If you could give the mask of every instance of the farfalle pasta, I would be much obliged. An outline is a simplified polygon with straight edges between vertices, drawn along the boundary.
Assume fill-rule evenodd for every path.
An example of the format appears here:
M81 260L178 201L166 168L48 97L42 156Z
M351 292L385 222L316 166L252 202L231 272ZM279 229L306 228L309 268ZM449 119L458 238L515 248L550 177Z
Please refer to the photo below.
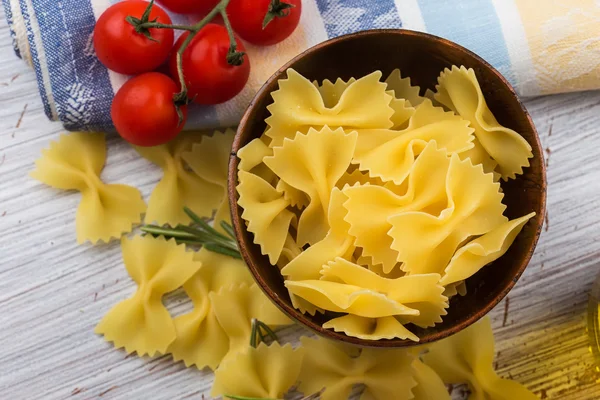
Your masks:
M332 108L336 106L340 100L343 93L350 84L354 83L356 79L352 78L346 81L339 78L333 83L326 79L320 86L316 80L313 83L319 91L323 99L323 102L326 108ZM386 93L392 97L389 105L392 109L393 113L390 119L392 123L392 128L398 128L404 125L412 115L414 113L414 109L409 101L401 96L395 95L394 90L386 90ZM401 82L392 82L393 86L402 92L405 88L407 92L413 93L415 89L418 95L419 88L410 86L410 81L407 88L403 79Z
M321 400L338 400L348 398L353 386L357 384L363 384L365 388L360 400L370 399L375 400L408 400L413 398L412 389L416 384L411 372L413 357L409 352L401 349L378 349L366 348L359 350L345 346L326 340L302 337L301 342L305 352L299 379L299 390L306 395L319 392L322 388L326 388L321 396Z
M357 80L354 78L350 78L349 80L345 81L339 78L334 82L327 79L323 80L321 85L319 85L318 81L313 81L313 85L317 88L322 98L323 103L326 108L333 108L339 101L343 93L347 88L351 84Z
M520 218L505 222L494 229L475 239L462 246L454 255L447 266L440 282L441 284L446 285L462 281L475 273L484 266L494 261L500 257L506 252L528 220L536 214L534 212Z
M321 279L320 271L323 265L329 261L339 257L349 256L354 250L354 238L347 234L350 226L345 219L347 212L343 205L347 198L339 189L335 188L331 191L330 203L328 212L329 228L328 234L323 239L299 254L291 260L281 271L282 275L292 280Z
M229 348L222 358L222 363L226 363L230 359L235 357L238 352L245 350L250 343L252 320L256 319L272 327L288 325L292 322L261 292L256 284L249 285L242 283L222 288L217 292L211 292L209 296L215 316L229 341Z
M183 285L184 291L192 301L194 308L192 312L174 318L176 337L167 350L175 361L182 360L187 367L194 365L200 369L206 366L214 370L218 365L229 349L229 339L217 319L213 309L209 293L244 283L251 286L253 281L247 268L243 261L209 251L203 248L194 255L194 259L202 264L201 268L188 280Z
M327 214L331 192L340 178L349 167L356 144L357 134L353 132L346 134L343 129L332 130L326 127L318 131L311 128L306 134L297 134L292 141L286 138L281 147L275 147L272 156L264 157L264 162L283 182L307 194L311 200L300 216L298 223L297 243L301 246L308 244L314 244L324 238L328 231Z
M503 215L505 208L501 201L503 196L499 191L499 184L494 182L492 174L484 174L481 166L472 166L470 159L461 161L457 154L452 154L446 180L446 195L448 199L448 206L438 216L421 211L401 213L387 218L392 227L388 233L393 239L391 247L399 253L398 260L403 262L403 269L411 274L428 273L442 273L460 244L469 237L486 234L507 220Z
M398 185L402 184L408 175L410 168L420 153L429 142L435 141L439 149L443 149L450 153L462 153L472 148L474 137L468 121L450 112L446 113L433 106L428 99L417 108L406 129L401 131L387 130L359 130L355 154L352 162L359 165L360 170L368 171L370 176L379 178L386 182L391 181Z
M239 150L238 190L242 216L260 249L281 272L293 306L304 314L324 313L322 327L366 340L401 339L419 341L418 332L442 322L452 296L466 294L466 281L483 267L505 254L533 213L510 221L504 215L503 195L499 180L522 172L522 167L528 165L526 141L516 133L498 125L483 100L473 71L455 69L442 73L436 93L428 89L424 95L395 69L383 83L379 72L346 80L310 82L292 69L275 90L265 133ZM495 151L515 151L515 155L496 158L488 148L490 143ZM418 370L428 376L425 366L417 365ZM459 87L470 85L461 95ZM418 396L427 396L427 389Z
M271 114L266 120L268 127L265 135L272 139L271 146L280 146L285 138L293 139L297 132L306 133L310 127L319 128L323 126L350 128L390 128L394 125L391 120L394 110L390 106L393 97L386 92L386 84L380 82L381 72L375 72L350 83L341 95L336 105L330 108L326 107L322 96L318 89L308 80L292 69L287 70L287 79L279 80L279 90L272 93L274 103L267 107Z
M184 163L183 155L192 149L193 143L200 143L204 140L204 135L197 133L185 132L167 144L153 147L134 147L142 156L163 169L163 176L152 192L149 201L145 219L147 223L168 224L174 226L178 224L188 224L190 219L183 210L184 205L199 215L205 217L211 217L214 211L220 204L224 195L222 187L200 176L188 169ZM217 174L211 174L212 179Z
M228 129L223 132L218 131L214 131L212 135L205 135L201 137L200 142L194 143L189 151L183 153L181 157L195 174L208 182L220 187L221 192L220 203L217 209L215 217L216 222L215 229L222 230L218 222L222 220L229 221L229 199L226 192L230 151L235 133L232 129ZM210 196L215 196L215 193L210 193Z
M262 254L268 255L270 262L275 265L281 254L286 236L292 222L297 216L286 208L291 204L284 197L283 193L279 192L263 179L257 175L240 170L237 175L240 182L237 188L239 196L238 203L244 210L242 216L247 222L248 231L254 234L255 242L261 246Z
M533 156L531 146L523 137L513 130L500 125L487 105L476 76L474 70L461 67L453 66L452 69L445 69L440 76L436 88L437 92L434 96L436 100L470 121L475 130L476 137L481 146L497 164L496 170L505 181L510 178L514 179L517 174L522 174L522 168L530 165L528 159Z
M412 368L412 377L418 384L411 390L415 400L452 400L443 381L432 368L423 363L419 358L415 358L411 366Z
M123 233L130 232L133 225L140 223L142 214L146 211L146 205L137 189L130 186L119 184L107 184L101 181L100 175L106 161L106 149L105 136L101 133L76 132L66 135L61 135L58 141L50 142L50 148L42 150L42 157L35 162L37 168L30 173L31 177L57 189L70 190L78 190L82 197L76 213L76 235L78 244L89 240L94 244L98 242L108 242L114 238L119 238Z
M323 267L321 274L323 279L334 282L338 282L359 287L361 291L366 289L384 296L389 300L396 302L412 310L416 310L420 313L406 312L375 317L371 315L362 315L354 311L349 315L333 319L324 324L324 327L344 332L351 336L374 340L385 338L408 338L418 342L417 337L403 326L408 323L423 327L430 327L442 321L442 316L447 314L448 300L443 294L444 288L439 284L440 278L438 274L428 274L408 275L393 279L385 278L366 268L341 258L337 258ZM334 311L322 303L323 308L330 311ZM321 291L323 295L329 293L331 297L331 292Z
M399 195L384 186L371 184L358 185L344 188L343 192L349 199L343 204L347 211L346 221L350 226L348 232L356 238L356 245L362 248L362 255L371 257L374 264L382 264L384 273L388 273L394 268L398 261L398 251L392 248L393 239L388 233L393 226L387 219L391 216L410 211L418 211L429 208L434 211L440 212L447 202L445 187L446 177L450 162L445 151L436 149L434 142L428 144L411 168L409 174L407 190L405 194ZM370 210L366 214L363 210Z
M223 132L216 131L211 135L203 135L198 142L193 143L190 150L182 153L181 157L194 172L206 181L225 188L227 181L229 156L235 133L232 129L228 129Z
M424 363L437 373L444 383L449 384L468 383L471 393L470 398L477 399L502 400L533 400L539 398L517 382L500 378L495 372L493 367L494 351L494 341L492 329L489 317L484 318L458 333L429 346L426 353L422 357Z
M211 393L212 396L231 395L241 396L250 398L281 399L286 392L296 383L300 370L304 353L304 348L293 349L290 344L281 346L277 341L268 346L261 342L256 348L250 347L238 353L220 366L215 373L215 378Z
M402 77L402 73L399 69L395 69L388 76L385 81L388 89L394 91L395 97L406 100L411 105L415 107L422 103L425 97L420 96L420 86L412 86L410 77Z
M137 236L131 239L124 237L121 243L124 264L130 276L139 287L132 297L119 303L108 312L96 327L95 332L104 335L105 340L112 342L118 348L124 347L127 353L137 352L139 356L147 354L152 356L158 353L164 353L177 336L175 325L168 311L161 301L163 295L179 288L201 268L202 262L194 260L194 253L186 251L185 245L177 245L173 239L168 241L163 238L154 238L150 236Z

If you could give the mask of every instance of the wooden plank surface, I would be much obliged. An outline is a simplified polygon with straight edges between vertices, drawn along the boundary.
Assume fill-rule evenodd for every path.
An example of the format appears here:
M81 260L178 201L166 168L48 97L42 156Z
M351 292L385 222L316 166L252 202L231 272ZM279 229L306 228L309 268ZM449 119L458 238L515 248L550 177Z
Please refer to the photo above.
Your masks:
M62 131L60 124L47 122L38 96L34 73L12 53L8 29L0 10L0 398L13 399L157 399L208 398L213 376L209 372L186 368L180 363L173 363L170 357L151 358L126 357L124 351L116 350L93 333L94 326L110 307L131 294L135 288L123 268L118 243L96 246L75 244L74 213L79 201L79 194L50 189L29 178L28 174L41 150ZM532 262L512 292L492 313L497 343L497 367L502 376L511 377L524 384L544 399L600 399L600 391L586 332L586 313L589 290L600 269L600 102L600 92L586 92L528 99L526 104L533 117L545 148L548 165L548 216L545 229ZM108 141L108 163L101 177L106 181L135 185L147 197L160 176L160 171L115 137ZM189 302L181 294L168 298L169 307L175 314L189 309ZM290 328L285 336L292 340L302 333L301 328Z

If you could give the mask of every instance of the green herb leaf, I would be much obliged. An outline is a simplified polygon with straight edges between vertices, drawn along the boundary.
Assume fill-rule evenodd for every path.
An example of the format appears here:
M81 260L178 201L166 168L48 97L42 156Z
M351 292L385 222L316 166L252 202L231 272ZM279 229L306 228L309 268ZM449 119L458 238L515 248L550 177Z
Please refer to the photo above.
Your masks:
M220 232L215 229L202 218L196 214L190 209L184 206L184 211L190 218L193 222L191 226L187 226L180 224L173 228L168 226L163 227L154 225L146 225L141 227L142 232L156 236L163 236L168 239L174 238L179 243L202 246L208 250L214 252L238 259L242 258L240 253L234 236L232 227L224 221L220 222L227 235Z
M280 0L272 0L270 4L267 12L264 17L262 25L262 29L265 29L268 24L275 18L282 18L288 16L290 12L290 9L295 7L295 5L284 2Z

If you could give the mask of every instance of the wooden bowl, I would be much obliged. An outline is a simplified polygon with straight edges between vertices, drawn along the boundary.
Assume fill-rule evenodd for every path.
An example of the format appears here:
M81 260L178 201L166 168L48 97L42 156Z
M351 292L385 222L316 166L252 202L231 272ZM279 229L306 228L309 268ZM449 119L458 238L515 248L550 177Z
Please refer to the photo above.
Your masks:
M546 175L540 142L532 120L513 89L503 76L479 56L452 42L432 35L405 30L392 29L365 31L339 37L314 46L281 67L263 86L250 104L239 125L230 158L228 187L233 224L242 255L255 279L264 292L285 314L321 336L356 345L372 347L403 347L432 342L456 333L480 319L504 298L520 277L531 258L540 235L545 213L546 187ZM322 328L322 323L330 318L317 313L314 317L300 312L293 307L278 268L270 264L267 257L262 255L259 246L253 243L253 235L247 231L241 216L242 210L237 203L237 173L239 160L236 156L238 150L263 133L266 127L264 120L270 115L266 108L272 102L271 93L278 89L278 80L286 78L286 70L291 67L310 80L358 78L380 69L385 77L396 68L400 68L403 76L410 77L413 84L421 87L421 94L428 88L433 89L442 70L453 65L462 65L474 69L488 104L500 123L520 133L532 147L534 157L530 159L531 165L517 179L501 183L505 194L503 203L507 205L506 216L513 219L535 211L537 215L528 222L506 254L468 279L466 296L453 296L443 322L431 328L423 329L411 325L410 329L421 339L419 343L398 339L372 341L360 339Z

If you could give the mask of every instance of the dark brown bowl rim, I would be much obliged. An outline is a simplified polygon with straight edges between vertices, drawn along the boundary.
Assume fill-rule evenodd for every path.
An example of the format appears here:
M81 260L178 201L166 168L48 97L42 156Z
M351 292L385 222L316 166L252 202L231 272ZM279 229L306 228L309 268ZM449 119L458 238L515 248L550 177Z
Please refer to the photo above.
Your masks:
M491 65L475 53L449 40L430 34L403 29L372 29L339 36L320 43L304 51L289 61L275 72L258 91L246 109L238 126L230 155L228 175L228 191L231 215L234 231L240 247L240 251L254 278L260 288L274 304L292 319L319 335L331 339L363 347L373 347L394 348L416 346L436 341L455 334L476 322L492 310L508 293L514 286L530 262L542 230L544 218L537 218L538 224L535 231L531 247L521 262L521 267L517 270L509 284L490 302L479 310L460 322L441 331L430 333L421 337L419 342L398 339L384 340L369 340L352 337L343 333L324 328L312 321L303 314L284 301L272 291L262 277L256 266L256 262L242 244L242 238L246 229L241 217L237 200L237 172L239 161L237 153L241 146L241 134L245 129L249 119L250 113L257 100L266 95L269 87L272 82L281 78L285 71L302 58L335 43L353 39L357 37L386 34L419 37L429 40L440 41L443 45L456 47L471 56L494 73L510 92L526 117L535 137L535 145L538 149L542 148L537 131L530 115L520 100L514 89L506 79ZM546 163L542 163L540 190L541 214L546 215Z

